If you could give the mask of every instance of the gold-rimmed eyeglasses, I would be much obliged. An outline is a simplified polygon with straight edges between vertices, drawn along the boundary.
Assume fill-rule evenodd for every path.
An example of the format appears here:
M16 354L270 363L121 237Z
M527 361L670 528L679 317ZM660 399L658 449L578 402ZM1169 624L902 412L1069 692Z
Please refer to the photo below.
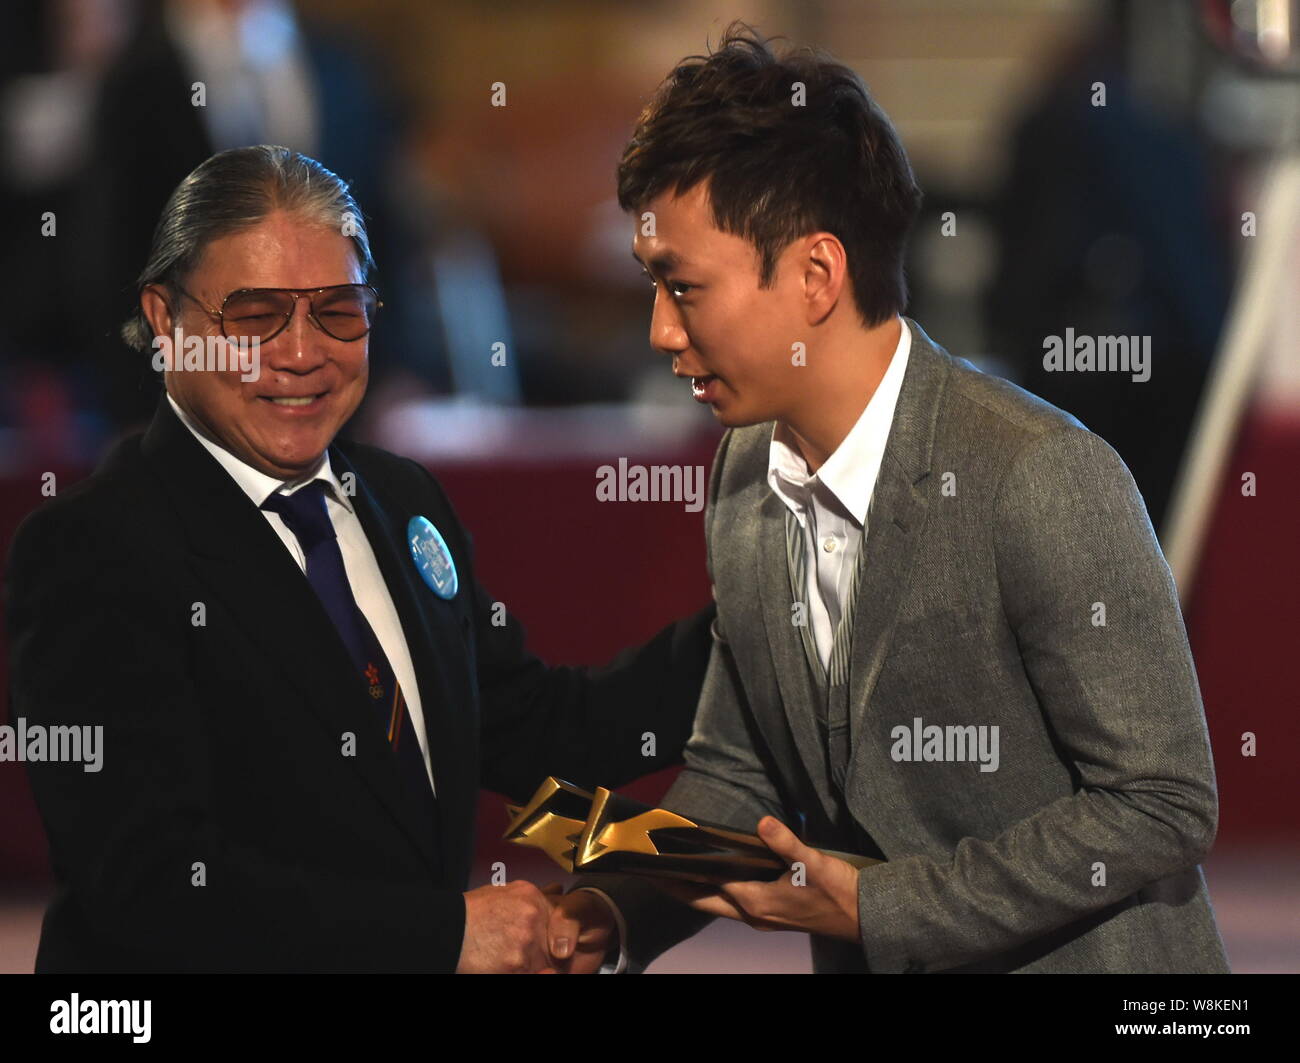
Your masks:
M361 339L371 330L377 311L383 304L376 289L367 284L343 284L310 289L250 288L232 291L225 297L220 308L209 307L179 285L174 286L219 324L223 335L228 339L268 342L289 326L299 297L307 295L309 302L309 320L326 334L341 341L350 342Z

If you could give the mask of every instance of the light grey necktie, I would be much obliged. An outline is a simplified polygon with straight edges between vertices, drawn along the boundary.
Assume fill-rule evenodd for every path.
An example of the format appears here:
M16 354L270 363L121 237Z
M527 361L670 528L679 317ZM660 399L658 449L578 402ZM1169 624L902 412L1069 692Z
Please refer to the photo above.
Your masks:
M810 624L810 595L806 559L805 533L794 514L788 508L784 511L788 567L793 601L803 603L803 625L798 625L805 650L821 699L814 709L824 729L830 777L842 789L850 755L849 680L853 629L857 595L865 565L866 545L864 528L848 593L834 631L828 669L823 667Z

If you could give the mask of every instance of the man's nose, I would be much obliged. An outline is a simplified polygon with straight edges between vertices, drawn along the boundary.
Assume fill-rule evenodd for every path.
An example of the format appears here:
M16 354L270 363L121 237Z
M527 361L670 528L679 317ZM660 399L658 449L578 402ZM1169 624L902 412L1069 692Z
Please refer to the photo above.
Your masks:
M682 321L680 311L669 292L661 285L656 288L650 331L650 344L654 349L667 354L678 354L690 344Z
M290 369L297 372L303 372L314 368L325 361L327 348L330 339L317 324L310 319L311 303L307 295L300 295L295 301L289 322L281 333L267 344L269 362L273 368Z

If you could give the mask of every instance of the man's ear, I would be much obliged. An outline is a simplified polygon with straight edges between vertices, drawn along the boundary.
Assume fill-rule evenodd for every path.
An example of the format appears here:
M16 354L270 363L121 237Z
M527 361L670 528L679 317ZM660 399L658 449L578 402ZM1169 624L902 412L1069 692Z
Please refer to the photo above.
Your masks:
M805 238L804 266L804 287L808 324L818 324L835 308L842 294L847 278L847 257L842 243L833 234L822 232Z
M155 336L171 336L173 332L173 314L162 287L157 284L149 284L141 292L140 297L141 309Z

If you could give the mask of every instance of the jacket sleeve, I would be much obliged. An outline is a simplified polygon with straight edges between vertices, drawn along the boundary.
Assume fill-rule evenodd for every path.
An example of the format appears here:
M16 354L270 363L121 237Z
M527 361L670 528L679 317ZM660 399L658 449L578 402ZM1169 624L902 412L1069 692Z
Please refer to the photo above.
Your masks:
M388 881L362 868L345 878L278 861L219 831L213 812L209 749L187 659L183 617L155 591L166 575L152 570L147 548L104 520L67 507L34 513L17 533L8 564L7 612L11 641L11 716L30 725L103 728L100 771L85 771L82 763L29 762L27 767L57 876L95 942L87 946L111 967L158 971L455 970L464 934L464 902L461 893Z
M418 463L412 463L432 486L458 534L474 599L476 670L480 698L482 786L518 801L530 797L542 780L550 774L584 786L616 788L646 774L680 763L682 750L690 734L709 653L710 627L716 612L712 603L696 614L669 625L644 644L624 651L602 668L548 667L527 649L522 625L490 597L476 579L471 540L438 482Z
M769 814L786 819L780 797L772 781L774 769L746 701L743 684L723 628L725 616L721 611L711 628L712 646L692 733L684 753L685 767L663 799L662 806L687 816L706 820L749 833L755 832L759 820ZM616 875L586 875L578 878L574 888L592 888L604 893L619 912L628 938L621 943L626 971L639 974L656 957L706 926L713 919L665 895L644 878ZM722 440L713 467L706 511L706 532L712 572L714 502L721 484L730 432Z
M859 875L861 938L866 960L873 972L938 971L972 963L1021 946L1066 924L1119 904L1146 885L1199 863L1217 832L1217 799L1206 725L1195 671L1173 583L1134 481L1118 455L1095 434L1070 426L1027 441L1008 468L994 500L994 548L1003 606L1048 727L1077 779L1076 790L991 838L964 837L949 860L913 855L866 869Z
M781 801L773 785L761 751L763 747L746 704L734 660L722 632L715 627L715 639L693 733L685 749L685 767L663 799L661 806L691 818L701 819L753 834L760 819L770 814L786 821ZM594 888L604 893L619 911L628 936L623 945L628 973L639 973L660 954L706 926L713 919L659 892L651 882L633 875L580 875L574 888Z

